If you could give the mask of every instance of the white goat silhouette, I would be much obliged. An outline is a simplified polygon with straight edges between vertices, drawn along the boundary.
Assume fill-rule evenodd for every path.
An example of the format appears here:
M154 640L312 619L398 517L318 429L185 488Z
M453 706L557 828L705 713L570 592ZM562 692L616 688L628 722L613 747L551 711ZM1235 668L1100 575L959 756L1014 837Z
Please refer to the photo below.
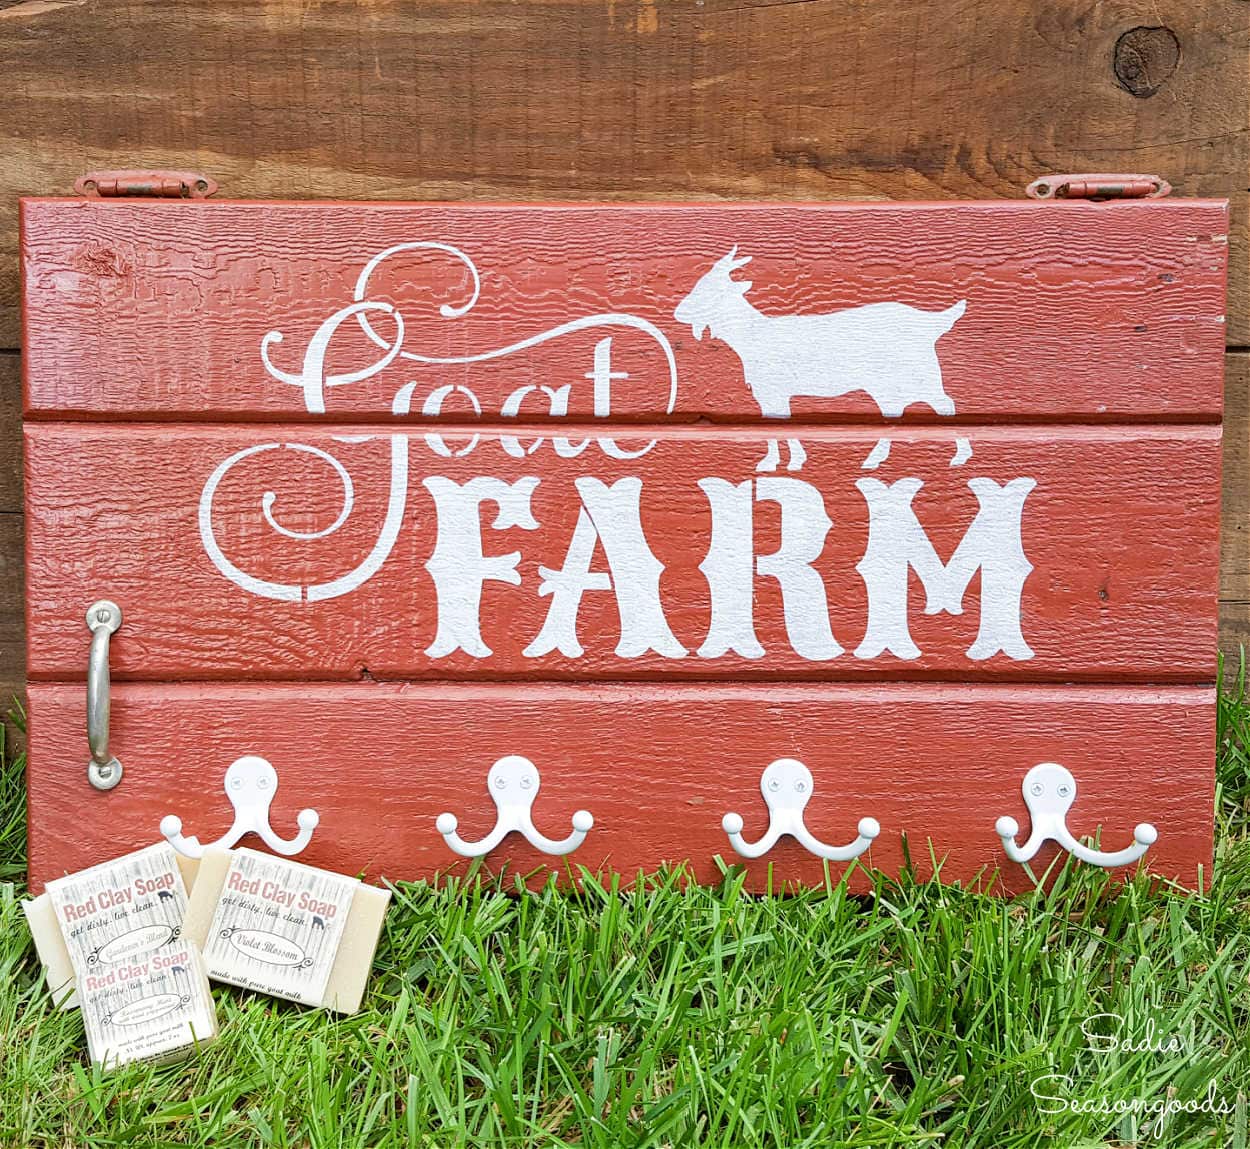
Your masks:
M791 400L797 396L834 397L858 390L868 393L886 418L900 417L911 403L925 403L940 415L954 415L955 403L944 391L935 343L965 313L965 300L936 313L893 302L877 303L826 314L766 316L744 299L753 283L731 279L731 273L750 262L751 256L738 259L736 246L705 273L675 309L674 319L690 325L697 340L707 331L730 346L742 362L746 382L764 418L789 419ZM758 471L775 471L779 463L778 440L770 438L766 455L757 466ZM788 438L790 471L800 470L807 456L798 439ZM960 439L955 462L964 462L967 445Z

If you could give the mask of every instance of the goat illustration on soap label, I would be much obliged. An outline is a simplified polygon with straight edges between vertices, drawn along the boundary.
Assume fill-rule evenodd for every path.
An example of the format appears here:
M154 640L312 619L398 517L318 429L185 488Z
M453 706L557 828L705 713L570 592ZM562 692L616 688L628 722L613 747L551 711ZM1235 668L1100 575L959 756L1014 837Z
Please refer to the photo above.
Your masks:
M925 404L941 416L955 415L955 404L945 391L935 343L964 315L967 301L961 300L941 311L931 312L895 302L874 303L824 314L767 316L746 300L752 281L731 279L732 273L751 262L751 255L739 257L737 245L706 272L674 310L674 319L690 326L697 341L707 333L729 345L741 361L746 382L765 419L790 419L792 400L799 397L827 398L861 390L874 400L884 418L899 418L912 403ZM780 463L778 440L772 437L756 471L775 471ZM788 471L800 470L807 457L800 441L790 436ZM888 454L889 440L881 439L863 466L874 470ZM952 465L962 464L972 454L966 439L959 438Z

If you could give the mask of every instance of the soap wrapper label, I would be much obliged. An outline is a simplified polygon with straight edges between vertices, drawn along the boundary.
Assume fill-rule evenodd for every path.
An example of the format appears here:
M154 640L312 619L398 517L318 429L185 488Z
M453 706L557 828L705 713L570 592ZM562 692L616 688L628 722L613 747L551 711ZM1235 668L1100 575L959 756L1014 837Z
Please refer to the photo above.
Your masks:
M46 883L46 898L65 943L92 1061L107 1067L139 1060L166 1060L214 1039L216 1032L215 1008L198 948L182 936L188 898L175 850L166 842Z
M209 978L309 1005L320 1005L340 945L359 880L243 848L233 853L203 952Z
M46 887L77 978L121 967L138 967L149 961L158 950L179 943L188 898L174 851L168 843L161 843L47 883Z
M99 965L77 979L77 989L92 1062L108 1067L139 1060L163 1060L216 1037L215 1010L200 955L195 945L185 942L163 946L136 959Z

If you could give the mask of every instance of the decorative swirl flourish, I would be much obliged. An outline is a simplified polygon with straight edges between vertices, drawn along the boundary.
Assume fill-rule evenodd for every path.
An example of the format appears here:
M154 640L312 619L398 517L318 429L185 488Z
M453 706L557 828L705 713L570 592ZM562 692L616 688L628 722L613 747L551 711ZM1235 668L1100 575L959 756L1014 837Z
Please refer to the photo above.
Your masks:
M462 365L493 360L539 345L567 334L594 327L621 326L645 332L659 345L665 356L669 372L670 388L666 412L671 414L676 406L678 381L674 354L668 339L658 327L646 319L626 313L606 312L575 319L505 346L471 355L446 357L426 356L413 351L400 350L399 357L427 365ZM471 258L461 250L450 245L433 241L414 241L393 246L371 259L357 280L353 299L359 304L366 300L369 277L379 264L391 255L403 251L426 249L446 252L460 261L470 273L473 281L473 290L470 298L458 307L440 306L440 315L446 318L461 318L476 305L480 292L480 276ZM364 333L378 346L388 348L388 344L373 328L362 310L356 317Z
M423 250L443 253L458 261L469 274L472 288L464 302L439 304L438 314L446 319L461 319L479 302L482 280L472 259L457 247L436 241L414 241L393 245L368 260L355 283L352 302L321 321L305 349L299 371L289 371L274 363L271 350L285 340L282 331L271 330L262 337L259 355L268 374L278 381L302 389L307 413L326 413L326 389L369 380L399 359L432 366L462 365L496 360L576 332L603 327L623 327L643 332L661 348L668 370L667 413L675 410L678 384L675 356L667 337L654 323L629 313L607 312L574 319L504 346L465 356L429 356L404 348L405 322L395 305L367 298L371 277L382 263L398 253ZM349 521L355 505L355 489L348 470L333 454L311 444L270 442L242 448L220 463L209 477L201 493L198 515L201 542L210 560L225 577L250 594L283 601L320 601L348 593L366 582L385 563L398 537L406 506L409 462L409 435L391 435L391 472L386 514L372 551L352 570L327 582L308 584L264 579L243 570L226 556L213 526L214 500L219 485L235 466L255 455L284 448L309 454L333 468L342 487L342 506L333 524L315 531L299 531L283 525L275 515L276 491L263 492L260 513L270 529L285 537L305 542L331 537ZM338 329L351 319L382 353L355 371L327 372L328 351ZM610 371L610 338L604 337L595 350L595 415L606 416L610 411L609 380L623 377ZM437 416L450 395L462 393L479 416L482 408L473 392L463 384L442 384L430 391L421 408L425 417ZM439 434L430 430L423 439L432 452L447 457L467 455L478 445L478 435L454 451ZM627 450L606 436L596 439L604 453L614 459L636 459L656 446L654 439L636 450ZM543 387L553 417L567 416L569 386ZM417 383L408 382L394 395L392 414L408 416ZM576 443L555 435L551 446L561 458L574 458L588 446L589 439ZM527 385L510 394L500 413L509 419L518 416L522 400L535 389ZM500 436L505 452L518 458L538 448L541 438L527 449L513 436ZM383 337L372 322L380 313L394 324L393 339Z
M325 461L336 471L343 488L343 504L338 516L331 525L319 531L305 532L293 530L278 523L273 516L272 509L277 497L274 491L266 491L262 498L262 513L267 523L277 532L291 538L301 540L315 540L335 533L350 515L354 501L354 487L349 474L340 461L324 450L304 444L291 443L283 445L288 449L309 453Z
M391 304L367 298L370 278L381 263L397 253L419 250L443 252L458 260L471 276L472 288L469 298L459 305L440 304L438 314L447 319L463 318L479 302L481 283L479 272L471 258L457 247L436 241L414 241L393 245L367 261L355 284L352 304L336 312L321 324L305 351L301 372L286 372L272 361L270 349L284 340L281 331L266 332L261 343L261 359L271 376L285 383L304 388L306 408L311 413L325 413L324 389L359 382L376 374L398 358L429 366L465 365L496 360L579 331L607 327L623 327L643 332L659 346L667 364L669 386L666 413L674 412L679 388L674 351L663 331L647 319L624 312L604 312L574 319L504 346L464 356L433 356L402 348L405 328L401 313ZM365 335L384 352L380 358L358 370L333 374L325 374L325 355L334 332L347 318L354 318ZM384 338L369 319L370 312L388 315L397 326L393 342ZM650 446L636 452L626 452L604 439L606 452L616 458L631 458L647 452Z
M283 583L259 578L241 569L224 554L213 527L214 498L218 487L227 474L246 458L269 451L287 449L311 454L333 466L342 484L343 503L335 522L318 532L298 532L282 526L272 514L276 493L267 490L261 499L262 515L271 528L288 537L305 540L320 539L335 533L349 520L354 506L354 485L345 467L336 458L320 448L298 443L265 443L243 448L222 461L208 479L202 491L198 511L198 523L202 545L210 560L225 577L244 590L259 597L291 602L328 600L350 592L366 582L386 561L398 537L407 501L409 437L403 434L391 435L391 471L387 508L382 527L370 552L355 568L330 581L313 584ZM396 396L391 409L395 415L407 415L415 385L409 383Z
M287 372L277 367L270 358L269 346L283 342L283 334L276 330L268 332L262 339L260 353L266 370L275 378L290 385L302 387L305 392L305 405L309 413L325 414L324 388L340 386L362 381L385 369L400 352L404 331L402 315L390 304L381 302L354 303L334 313L320 325L306 349L300 374ZM368 311L380 311L391 316L397 326L394 344L381 344L387 349L382 357L357 371L327 376L324 369L326 353L333 334L346 319L362 315Z
M441 251L451 255L462 263L472 278L473 288L470 298L462 305L455 307L445 303L439 306L439 314L445 318L459 318L468 313L477 302L480 292L480 277L472 260L462 251L451 245L435 241L413 241L398 244L386 249L368 261L362 270L355 286L353 298L359 303L367 298L368 281L374 270L389 257L402 251L421 250ZM386 346L385 341L381 340L372 329L366 318L362 314L358 320L363 331L379 346Z

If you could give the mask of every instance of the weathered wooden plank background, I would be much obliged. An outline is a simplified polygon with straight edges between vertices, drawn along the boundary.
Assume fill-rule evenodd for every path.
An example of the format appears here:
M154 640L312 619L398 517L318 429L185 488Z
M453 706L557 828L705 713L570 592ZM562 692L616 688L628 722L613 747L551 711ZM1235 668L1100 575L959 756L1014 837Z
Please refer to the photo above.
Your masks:
M215 176L229 196L488 199L1013 198L1040 172L1091 170L1160 172L1184 195L1227 196L1232 202L1222 598L1225 648L1250 635L1250 530L1246 526L1250 463L1250 269L1247 264L1247 169L1250 164L1250 5L1243 0L1061 0L1040 6L1031 0L903 0L887 5L841 0L770 0L457 2L270 0L0 0L0 313L0 689L5 697L23 682L18 377L17 195L69 191L75 177L90 168L146 165L199 168Z

